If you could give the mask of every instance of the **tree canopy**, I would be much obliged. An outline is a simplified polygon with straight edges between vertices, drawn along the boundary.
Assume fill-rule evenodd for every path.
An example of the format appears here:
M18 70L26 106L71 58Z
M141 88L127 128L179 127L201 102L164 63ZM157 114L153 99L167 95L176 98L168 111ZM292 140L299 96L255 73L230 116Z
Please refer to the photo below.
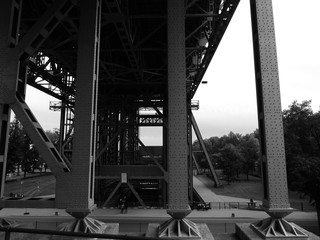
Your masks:
M19 176L22 170L25 178L27 173L34 173L36 169L42 171L42 168L45 163L44 162L36 148L36 147L31 141L23 127L21 123L15 118L10 124L9 133L9 139L7 159L7 164L6 173L17 173ZM52 142L57 145L59 142L59 132L57 131L51 132L53 131L46 131L47 135Z
M283 113L284 131L286 154L288 182L289 188L300 192L310 197L310 201L315 204L318 214L318 223L320 223L320 154L320 112L314 113L311 107L311 100L300 103L294 101Z
M210 160L216 168L221 169L224 177L229 183L237 179L238 175L241 173L246 174L248 180L249 178L249 173L260 172L257 166L259 166L259 141L257 137L254 133L243 135L236 133L230 132L229 134L221 137L212 137L208 139L204 139L204 143L207 150L210 156ZM193 150L201 150L198 141L193 142ZM198 160L201 164L202 167L208 167L204 160L198 155Z
M318 213L318 223L320 219L320 111L314 113L311 106L311 100L300 102L294 100L290 106L283 111L283 124L288 185L291 190L297 191L310 197L310 201L314 203ZM257 130L250 134L242 135L231 132L227 135L220 137L213 137L204 140L206 146L211 158L211 160L216 167L222 170L223 175L228 182L234 180L239 172L246 174L248 178L250 172L261 170L260 169L259 135ZM192 148L200 148L196 140Z

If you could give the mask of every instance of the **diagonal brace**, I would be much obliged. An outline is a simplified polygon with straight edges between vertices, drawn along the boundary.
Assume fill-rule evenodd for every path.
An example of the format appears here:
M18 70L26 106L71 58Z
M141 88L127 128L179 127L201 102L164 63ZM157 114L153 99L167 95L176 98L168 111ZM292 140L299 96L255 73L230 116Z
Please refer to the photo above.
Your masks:
M12 104L10 106L24 127L28 135L32 141L36 146L41 155L49 166L54 175L58 175L56 174L63 171L66 172L70 172L71 170L70 166L71 164L67 161L62 158L52 143L47 136L30 109L18 93L17 93L16 97L16 101Z

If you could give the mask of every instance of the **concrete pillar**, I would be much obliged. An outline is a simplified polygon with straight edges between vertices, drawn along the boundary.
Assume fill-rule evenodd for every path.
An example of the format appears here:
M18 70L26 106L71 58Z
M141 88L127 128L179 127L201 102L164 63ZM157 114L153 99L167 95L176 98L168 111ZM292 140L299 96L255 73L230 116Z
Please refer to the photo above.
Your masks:
M72 159L72 173L57 177L57 196L56 200L58 207L71 208L70 212L77 212L73 209L85 210L89 210L94 207L94 185L95 171L96 137L97 98L98 92L99 49L100 29L100 0L85 0L80 2L80 25L77 66L75 111L74 132Z

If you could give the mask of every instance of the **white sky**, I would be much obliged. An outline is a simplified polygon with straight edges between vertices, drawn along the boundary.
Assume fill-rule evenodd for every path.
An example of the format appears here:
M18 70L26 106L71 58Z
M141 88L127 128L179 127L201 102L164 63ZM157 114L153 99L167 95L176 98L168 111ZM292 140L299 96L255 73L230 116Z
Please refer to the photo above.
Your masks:
M194 99L200 99L200 110L193 112L203 137L220 136L227 134L231 131L242 134L251 133L257 128L256 100L251 24L249 0L241 0L207 72L204 79L208 81L208 84L199 86ZM312 100L312 109L318 112L320 103L320 17L318 10L320 5L320 0L307 0L303 1L295 0L274 0L273 5L276 36L281 96L282 108L286 108L294 101Z
M194 98L200 101L200 109L193 112L203 137L220 136L227 134L231 131L242 134L251 133L257 128L257 123L254 70L249 0L241 0L235 13L203 80L208 81L207 85L200 85ZM294 101L312 100L313 111L318 111L320 103L320 16L318 12L320 5L320 0L274 0L273 2L280 81L282 108L286 108ZM45 130L51 130L59 127L60 112L49 111L49 101L56 100L44 94L37 94L33 88L29 86L26 101ZM153 131L149 136L145 135L143 140L147 145L160 144L152 139ZM159 135L159 131L155 134Z

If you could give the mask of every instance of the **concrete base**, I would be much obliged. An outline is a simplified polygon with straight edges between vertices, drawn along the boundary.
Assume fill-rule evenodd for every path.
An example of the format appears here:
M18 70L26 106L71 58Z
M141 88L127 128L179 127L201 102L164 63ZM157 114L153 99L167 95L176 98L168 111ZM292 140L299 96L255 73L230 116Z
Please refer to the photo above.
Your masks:
M307 235L308 235L308 238L302 237L303 238L297 237L274 237L264 238L253 229L250 223L243 223L239 224L236 224L236 236L241 240L262 240L266 239L279 240L304 240L308 239L313 240L320 240L320 237L314 234L307 231L293 223L290 223L293 225L298 229Z
M77 219L71 222L66 223L62 223L62 224L58 226L58 230L61 231L72 232L89 233L110 234L115 235L119 234L119 224L117 223L106 223L96 220L92 218L87 217L82 219Z
M199 230L201 235L201 239L204 240L214 240L214 239L207 225L205 224L197 224L197 226ZM158 238L158 231L160 224L156 223L150 223L148 226L146 233L146 237ZM171 238L174 239L183 239L181 238ZM187 238L190 239L192 238Z

